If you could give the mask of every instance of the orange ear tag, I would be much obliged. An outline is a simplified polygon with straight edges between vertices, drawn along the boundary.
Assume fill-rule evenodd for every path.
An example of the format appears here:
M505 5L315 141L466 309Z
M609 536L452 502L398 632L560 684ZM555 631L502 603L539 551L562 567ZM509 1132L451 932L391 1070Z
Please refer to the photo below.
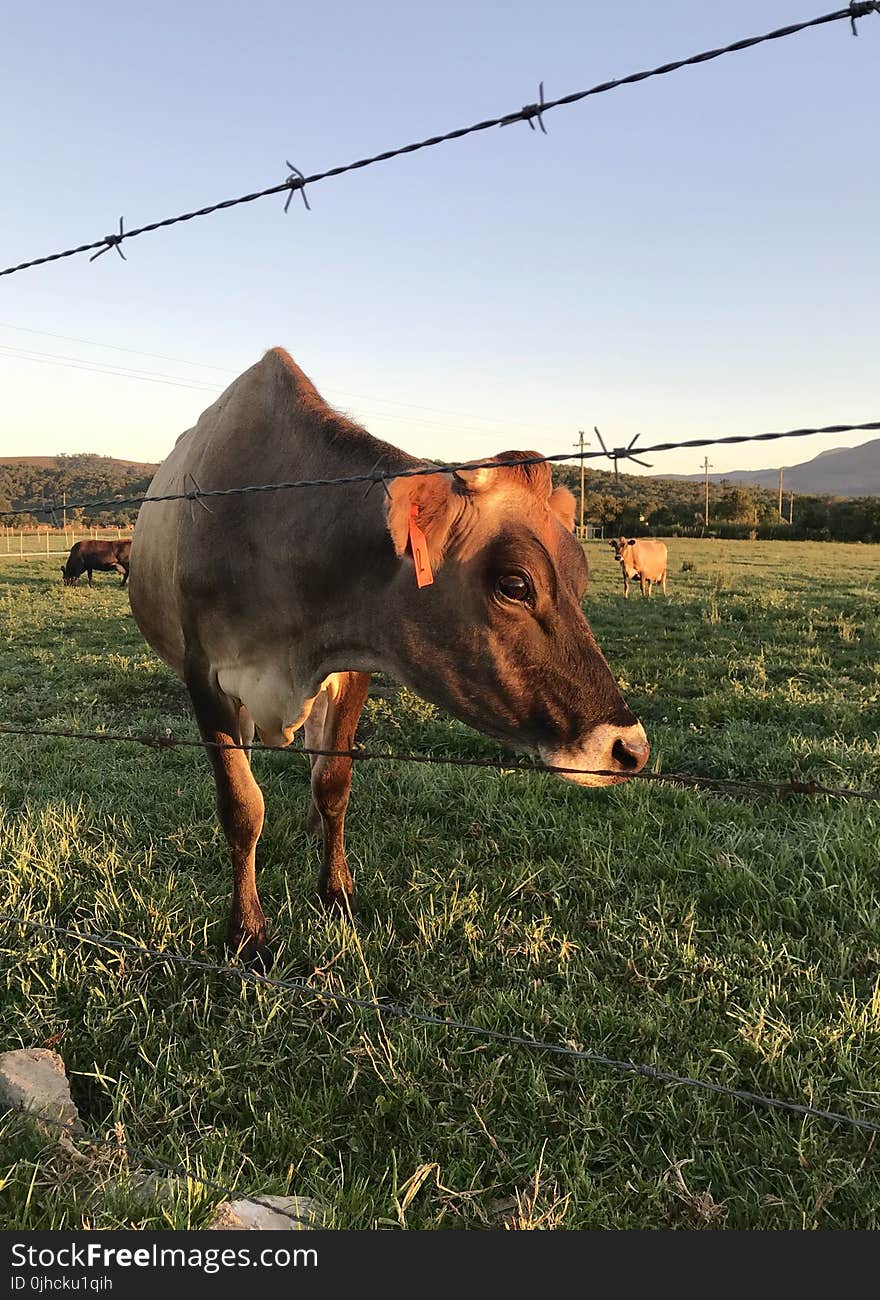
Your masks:
M414 562L417 585L420 588L432 584L434 580L429 557L427 541L424 534L416 522L419 514L419 505L414 503L410 506L409 537L410 547Z

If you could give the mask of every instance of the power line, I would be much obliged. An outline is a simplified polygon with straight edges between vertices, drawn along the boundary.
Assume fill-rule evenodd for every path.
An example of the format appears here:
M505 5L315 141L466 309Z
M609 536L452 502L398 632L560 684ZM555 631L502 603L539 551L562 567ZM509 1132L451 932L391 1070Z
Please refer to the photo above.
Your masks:
M121 254L121 245L126 240L277 194L304 191L309 185L490 129L525 121L533 128L536 119L543 130L543 116L554 109L571 105L593 96L749 49L761 44L782 39L809 29L844 20L850 21L855 32L855 19L880 10L880 0L853 0L847 7L819 16L656 67L604 82L550 101L543 100L543 82L539 102L527 105L519 110L308 176L293 171L284 182L240 197L228 199L179 215L125 231L121 217L119 231L94 241L14 265L0 270L1 277L87 252L94 252L95 256L114 248Z
M86 358L65 356L15 348L0 342L0 357L80 370L86 372L183 388L218 395L218 386L207 382L191 381L180 377L164 375L159 372L140 371L133 368L119 367ZM441 429L447 432L484 434L491 430L468 426L458 426L453 431L447 423L416 416L402 416L393 412L373 411L373 418L388 422L397 422ZM373 399L381 403L389 399ZM367 410L363 404L357 403Z
M79 370L85 372L105 375L212 393L217 393L216 385L195 383L189 380L118 367L114 367L91 361L85 358L66 357L12 348L0 343L0 356L10 359Z
M447 410L420 403L412 403L377 395L362 394L333 386L331 390L334 405L348 406L348 402L339 402L338 398L353 399L358 408L368 410L373 407L373 418L388 422L395 421L409 425L416 424L434 427L452 433L522 433L534 437L534 429L527 430L507 423L488 422L469 413ZM36 361L128 378L164 383L217 394L219 386L207 380L190 380L157 372L119 366L99 358L73 357L17 348L10 344L0 342L0 354L27 361ZM458 418L469 420L469 424L451 426L447 422L374 409L377 405L427 411L454 419ZM111 348L115 346L37 330L24 330L28 332L102 348ZM235 372L219 367L207 367L224 375L228 384L235 376ZM178 358L163 357L179 364L197 367L203 364ZM119 348L120 351L151 357L160 355L129 348ZM0 324L0 328L19 329Z
M107 343L13 324L8 322L0 322L0 329L42 336L104 349L111 350L168 361L178 364L217 371L226 374L231 373L222 367L218 367L208 363L196 362L163 354L159 354L116 344Z

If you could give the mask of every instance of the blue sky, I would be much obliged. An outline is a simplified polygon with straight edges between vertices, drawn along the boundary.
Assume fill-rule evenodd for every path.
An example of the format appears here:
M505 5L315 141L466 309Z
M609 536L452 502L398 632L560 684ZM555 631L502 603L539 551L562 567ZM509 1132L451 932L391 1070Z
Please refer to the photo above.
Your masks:
M319 184L310 191L311 212L276 197L133 241L92 264L83 256L0 280L0 455L86 450L145 460L160 459L228 381L276 343L287 347L328 398L382 437L421 455L464 458L516 447L556 453L596 424L615 443L640 430L643 442L880 419L878 287L880 180L875 132L880 84L880 16L870 16L855 40L843 22L557 110L546 117L547 137L518 123ZM562 3L276 3L156 3L141 7L50 2L9 9L5 17L0 140L0 262L3 266L102 236L124 215L129 227L284 180L287 157L307 174L533 102L542 79L547 98L824 12L822 0L741 0L733 7L692 0ZM868 440L866 435L713 452L715 471L798 462L831 446ZM654 470L696 471L702 452L657 456Z

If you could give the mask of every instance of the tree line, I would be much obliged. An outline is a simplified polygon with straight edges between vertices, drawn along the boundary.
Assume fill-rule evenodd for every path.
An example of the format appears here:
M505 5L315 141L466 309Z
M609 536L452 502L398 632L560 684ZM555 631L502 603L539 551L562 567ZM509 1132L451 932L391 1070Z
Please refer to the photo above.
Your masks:
M744 538L880 542L880 497L795 496L792 523L788 523L791 495L784 494L782 518L778 508L778 494L771 490L711 482L708 523L706 519L703 482L636 476L587 468L585 472L584 522L604 526L605 534L739 537ZM99 454L58 455L45 465L19 461L0 463L0 510L25 509L30 513L0 520L20 528L62 521L58 508L66 497L71 503L120 496L142 496L147 492L154 467L129 464ZM97 511L67 510L68 523L103 527L132 525L139 509L136 505L111 505ZM579 519L580 467L564 465L554 467L555 480L569 486L577 498ZM54 521L43 507L49 504L57 506Z
M606 535L659 535L738 538L880 542L880 495L855 498L826 495L793 495L785 491L780 515L778 493L770 489L738 486L724 481L710 483L709 519L705 519L705 489L703 481L668 479L621 474L617 480L611 472L585 469L584 522L603 526ZM573 491L577 502L576 518L580 517L580 467L563 466L554 470L555 481L564 483Z
M29 512L23 515L0 517L0 522L20 528L32 528L38 524L62 524L62 510L57 509L54 520L43 507L50 505L61 507L65 496L71 503L121 496L145 495L156 467L135 465L97 454L83 453L53 457L48 464L31 463L23 460L0 463L0 510L23 509ZM114 505L97 511L67 510L67 524L126 527L134 523L139 506Z

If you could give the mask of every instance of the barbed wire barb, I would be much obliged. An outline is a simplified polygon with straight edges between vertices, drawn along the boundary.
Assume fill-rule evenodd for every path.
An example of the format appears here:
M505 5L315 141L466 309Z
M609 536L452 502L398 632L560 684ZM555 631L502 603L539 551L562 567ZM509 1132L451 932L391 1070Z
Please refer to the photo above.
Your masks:
M593 426L602 448L602 454L612 461L614 466L615 482L619 484L619 460L629 460L643 467L654 468L651 464L641 459L631 452L640 435L638 432L632 438L627 446L608 449L598 428ZM576 455L576 459L581 458Z
M289 192L284 207L284 213L287 213L294 194L298 189L307 210L311 211L309 202L305 192L306 176L288 160L285 160L290 173L286 182Z
M537 103L526 105L517 113L510 115L509 119L501 121L500 126L508 126L522 120L526 121L532 131L536 130L533 119L537 119L541 132L547 136L547 131L543 121L543 112L547 106L544 96L544 83L542 80L539 84L539 99Z
M859 35L856 23L856 19L866 16L872 12L880 12L880 0L851 0L850 7L850 19L852 35L857 37Z
M184 486L185 488L187 479L191 480L196 490L186 492L186 498L190 503L190 517L194 520L195 514L193 507L194 503L198 503L207 513L213 514L213 512L203 499L205 495L194 475L191 471L187 471L184 477Z
M92 262L114 247L122 260L127 260L127 259L120 246L123 239L128 237L124 230L123 217L119 217L119 229L118 233L106 236L104 242L104 246L88 260Z

